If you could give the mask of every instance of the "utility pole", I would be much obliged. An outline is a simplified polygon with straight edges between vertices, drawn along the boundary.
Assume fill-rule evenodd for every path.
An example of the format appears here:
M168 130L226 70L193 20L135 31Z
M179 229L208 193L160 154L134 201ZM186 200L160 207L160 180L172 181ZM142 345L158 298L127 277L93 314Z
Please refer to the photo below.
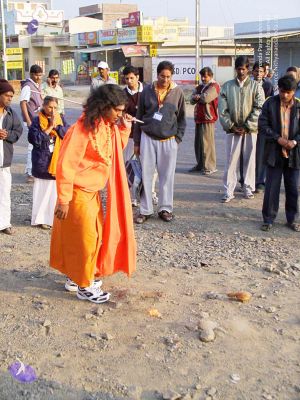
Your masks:
M196 9L195 16L196 14L195 34L195 70L196 68L195 81L196 85L198 85L200 80L199 77L199 48L200 28L200 0L195 0L196 4Z
M3 57L2 55L3 65L4 79L7 79L7 68L6 49L6 39L5 24L4 9L3 0L0 0L1 8L1 15L2 33L2 45Z

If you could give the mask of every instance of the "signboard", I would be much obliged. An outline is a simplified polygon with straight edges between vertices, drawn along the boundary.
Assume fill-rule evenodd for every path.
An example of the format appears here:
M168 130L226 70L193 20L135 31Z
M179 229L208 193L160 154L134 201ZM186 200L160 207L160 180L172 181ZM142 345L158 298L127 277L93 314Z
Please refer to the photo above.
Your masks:
M119 72L117 71L109 71L109 75L112 79L113 77L118 85L119 82Z
M125 57L141 57L148 56L148 50L146 45L124 45L122 46L122 50L123 52Z
M128 18L123 18L121 19L122 25L123 28L128 27L136 27L141 25L141 15L140 11L135 11L137 12L132 12L128 14Z
M196 75L195 61L195 57L168 57L168 61L172 62L174 65L174 72L173 79L176 83L181 84L194 84ZM202 57L202 64L205 66L209 66L213 71L214 67L213 66L216 62L216 57ZM152 78L153 80L157 79L157 72L156 70L158 63L164 59L158 58L152 58Z
M6 65L8 70L21 69L23 69L23 61L8 61Z
M78 45L86 45L86 33L79 33L78 36Z
M98 42L98 37L97 32L89 32L87 33L86 34L86 41L87 41L86 43L90 45L95 44L99 43Z
M157 43L152 43L151 45L150 43L149 49L149 53L150 57L157 57L158 51L157 52L158 47Z
M153 40L153 31L152 26L144 26L146 25L137 27L137 41L142 43L145 42L152 42Z
M117 31L116 29L113 29L109 30L103 30L99 31L99 43L101 43L103 45L116 44L117 42Z
M31 20L28 24L26 29L29 35L31 35L37 32L39 24L37 19L32 19L34 20Z
M118 29L117 35L117 39L118 43L133 43L137 41L137 28L135 27L131 28Z
M20 55L20 58L23 58L23 48L6 48L6 54L7 56L14 55Z

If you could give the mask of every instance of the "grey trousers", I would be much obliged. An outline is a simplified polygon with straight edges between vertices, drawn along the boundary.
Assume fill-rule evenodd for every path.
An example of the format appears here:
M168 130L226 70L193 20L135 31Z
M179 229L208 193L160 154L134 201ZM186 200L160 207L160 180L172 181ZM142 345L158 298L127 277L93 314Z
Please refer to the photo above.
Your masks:
M215 138L215 123L208 123L204 124L195 124L195 138L194 143L195 155L197 163L197 169L202 170L211 171L215 171L216 167L216 161Z
M244 189L247 194L255 190L255 172L256 148L257 134L251 133L244 135L244 141L242 136L230 133L226 135L226 161L223 179L223 181L225 192L228 196L233 196L237 181L237 171L240 166L240 159L242 154L243 163L243 167Z
M153 140L142 131L140 147L140 157L142 169L143 192L140 201L140 213L144 215L149 215L153 214L152 189L153 176L157 168L159 183L158 212L165 210L169 212L173 212L173 203L174 181L177 157L178 145L174 137L165 141Z

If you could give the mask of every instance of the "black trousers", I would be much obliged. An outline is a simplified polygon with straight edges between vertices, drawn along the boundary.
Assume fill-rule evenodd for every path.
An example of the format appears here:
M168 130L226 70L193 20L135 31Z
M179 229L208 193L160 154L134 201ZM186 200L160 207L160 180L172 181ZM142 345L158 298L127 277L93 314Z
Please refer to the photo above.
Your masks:
M196 167L197 170L201 171L205 169L205 160L204 147L203 136L201 133L200 128L200 124L195 124L195 132L194 147L196 162L197 162Z
M279 201L282 175L284 179L285 195L285 208L286 218L288 223L293 223L298 215L298 192L299 170L288 167L288 159L285 159L282 167L274 167L266 166L266 180L265 189L262 212L264 223L273 223L277 215L279 207Z

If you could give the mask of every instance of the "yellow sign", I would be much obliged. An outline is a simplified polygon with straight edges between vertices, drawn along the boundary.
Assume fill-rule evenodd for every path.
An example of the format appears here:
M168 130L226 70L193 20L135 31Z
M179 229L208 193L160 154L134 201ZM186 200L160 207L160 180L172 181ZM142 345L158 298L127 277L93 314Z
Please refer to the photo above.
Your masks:
M8 70L17 69L23 69L23 61L8 61L7 64L7 68Z
M158 47L156 43L154 43L150 45L149 48L149 53L150 57L157 57L158 51L157 52Z
M118 71L110 71L109 74L110 77L115 79L115 80L118 85L119 81L119 75Z
M137 29L137 41L141 43L146 42L152 42L153 40L153 31L152 26L138 26Z
M6 55L14 55L18 54L23 56L23 48L6 48Z

